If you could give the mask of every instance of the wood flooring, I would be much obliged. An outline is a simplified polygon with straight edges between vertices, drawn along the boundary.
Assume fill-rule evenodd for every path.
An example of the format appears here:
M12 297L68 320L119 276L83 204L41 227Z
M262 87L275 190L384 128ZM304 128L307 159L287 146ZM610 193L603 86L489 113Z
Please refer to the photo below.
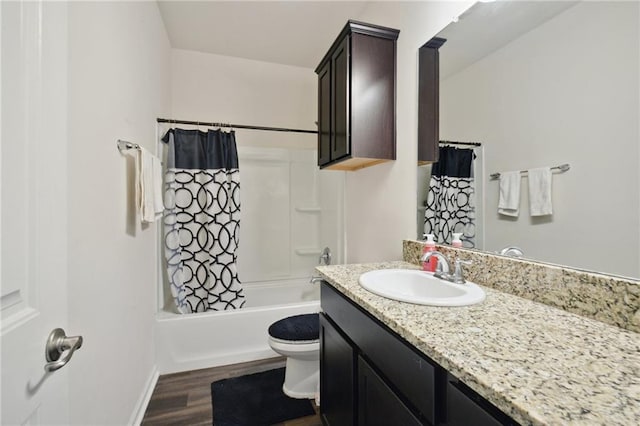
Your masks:
M165 375L160 376L156 385L142 421L143 426L185 425L191 426L212 425L211 383L218 380L260 372L285 366L285 358L280 357L239 364ZM316 406L316 415L299 418L277 424L277 426L322 426L318 411Z

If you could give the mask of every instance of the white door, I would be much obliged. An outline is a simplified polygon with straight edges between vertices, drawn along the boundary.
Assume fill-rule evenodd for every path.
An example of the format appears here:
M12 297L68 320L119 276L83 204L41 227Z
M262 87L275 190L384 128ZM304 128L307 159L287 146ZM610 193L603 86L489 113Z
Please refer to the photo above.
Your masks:
M66 287L67 265L67 205L66 141L67 81L67 8L66 4L42 1L14 2L0 1L1 35L1 114L0 169L1 173L0 200L1 222L0 299L1 389L0 424L5 425L67 424L69 416L67 371L74 366L73 359L64 367L52 373L45 373L45 343L51 330L60 326L71 335L81 334L81 330L67 330L67 300ZM73 357L83 356L80 349Z

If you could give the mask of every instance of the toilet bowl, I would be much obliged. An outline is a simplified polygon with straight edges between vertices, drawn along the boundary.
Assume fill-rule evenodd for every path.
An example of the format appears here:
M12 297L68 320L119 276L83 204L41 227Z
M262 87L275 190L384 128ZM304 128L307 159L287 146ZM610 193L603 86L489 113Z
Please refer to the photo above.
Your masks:
M317 396L319 380L319 313L291 316L273 323L269 328L269 345L276 352L286 357L285 378L282 388L284 393L291 398L310 399Z

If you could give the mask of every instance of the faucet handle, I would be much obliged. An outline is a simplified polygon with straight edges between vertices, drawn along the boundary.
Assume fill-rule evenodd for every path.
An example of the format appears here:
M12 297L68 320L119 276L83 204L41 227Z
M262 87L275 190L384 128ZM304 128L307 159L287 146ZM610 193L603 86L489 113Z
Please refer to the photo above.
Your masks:
M464 276L463 265L466 266L472 265L473 262L469 260L456 259L454 265L454 272L451 280L455 283L462 284L466 283Z

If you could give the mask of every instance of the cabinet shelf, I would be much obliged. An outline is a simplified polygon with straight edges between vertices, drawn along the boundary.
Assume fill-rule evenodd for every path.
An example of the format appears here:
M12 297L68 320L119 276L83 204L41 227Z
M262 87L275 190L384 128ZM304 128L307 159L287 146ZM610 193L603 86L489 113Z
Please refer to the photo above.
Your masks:
M321 207L317 206L311 206L307 207L295 207L295 211L302 213L320 213L321 211Z
M296 248L294 251L296 255L305 256L318 256L322 253L322 249L318 248Z

